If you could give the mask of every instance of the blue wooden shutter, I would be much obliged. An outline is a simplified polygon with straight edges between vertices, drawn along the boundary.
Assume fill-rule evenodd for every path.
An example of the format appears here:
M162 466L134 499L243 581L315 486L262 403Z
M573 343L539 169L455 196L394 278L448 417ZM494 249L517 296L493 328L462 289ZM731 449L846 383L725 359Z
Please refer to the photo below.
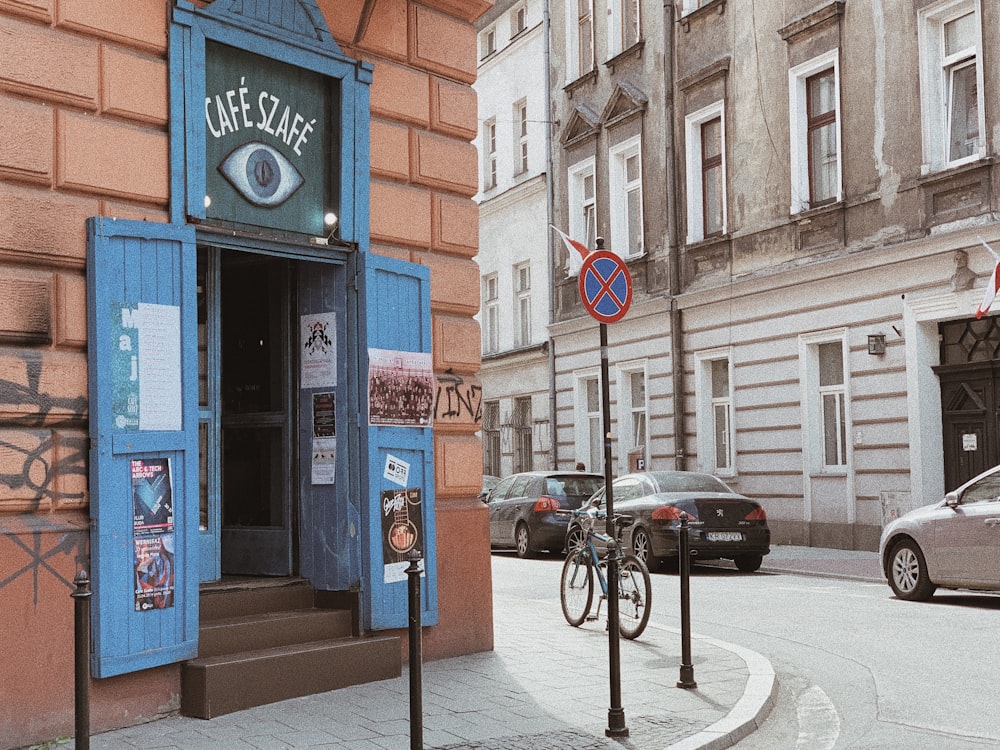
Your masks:
M364 625L367 629L399 628L407 625L407 581L385 582L382 492L401 489L401 485L385 478L387 461L392 457L409 465L406 488L420 488L423 531L421 568L426 572L421 584L423 625L437 624L437 591L435 533L433 437L431 426L369 426L360 431L366 435L368 471L361 484L367 505L364 519L367 543L363 571L370 590L365 598ZM431 353L431 320L429 268L366 252L361 289L364 299L366 338L369 349L424 353ZM367 417L367 366L360 376L362 390L362 419ZM360 360L367 363L368 357L365 351Z
M96 677L106 677L195 657L197 652L198 622L198 437L196 275L194 227L94 218L88 220L88 363L89 377L91 550L93 671ZM145 423L157 429L143 429L122 419L120 405L132 386L122 374L121 350L129 345L123 324L122 307L137 309L150 304L161 306L167 340L180 340L180 386L176 429L167 418ZM131 462L137 459L153 460L168 459L173 507L173 605L136 612L135 538ZM176 354L167 346L153 353L176 365Z

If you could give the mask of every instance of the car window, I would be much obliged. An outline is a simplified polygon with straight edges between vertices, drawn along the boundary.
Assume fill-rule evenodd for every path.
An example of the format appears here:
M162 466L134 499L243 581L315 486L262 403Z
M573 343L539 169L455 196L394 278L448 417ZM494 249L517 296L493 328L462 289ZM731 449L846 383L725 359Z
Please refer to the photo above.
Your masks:
M709 474L674 472L656 472L655 479L661 492L712 492L716 493L723 492L730 493L733 491L727 485L717 478Z
M568 476L551 477L547 479L546 494L561 497L589 497L603 485L603 479L596 477L566 475Z
M630 477L626 477L614 483L614 498L617 500L631 500L642 495L642 484L638 478Z
M1000 496L1000 474L995 474L984 478L969 487L962 493L961 502L964 505L970 504L996 501Z
M489 500L498 500L504 498L517 478L515 475L502 480L494 487L489 496Z
M526 495L528 487L534 477L528 476L518 476L515 480L512 486L506 496L510 498L522 497Z

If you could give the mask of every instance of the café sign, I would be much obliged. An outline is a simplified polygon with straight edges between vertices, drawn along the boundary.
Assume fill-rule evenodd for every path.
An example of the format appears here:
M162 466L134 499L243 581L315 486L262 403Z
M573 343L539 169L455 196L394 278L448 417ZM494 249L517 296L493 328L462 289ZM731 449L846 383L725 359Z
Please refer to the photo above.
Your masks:
M217 43L207 42L205 116L206 150L206 219L252 228L261 227L312 235L323 234L323 215L330 211L337 212L337 203L331 187L339 182L331 173L340 167L331 160L332 87L337 84L321 74Z

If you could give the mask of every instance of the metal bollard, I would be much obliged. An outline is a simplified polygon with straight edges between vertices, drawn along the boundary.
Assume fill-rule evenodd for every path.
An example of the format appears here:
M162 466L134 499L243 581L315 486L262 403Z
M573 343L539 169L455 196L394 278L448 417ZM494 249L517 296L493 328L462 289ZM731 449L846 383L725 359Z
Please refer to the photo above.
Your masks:
M691 652L690 613L690 563L689 540L689 519L687 513L682 513L678 533L678 542L680 589L682 657L677 687L687 689L697 688L693 668Z
M70 594L74 601L74 654L75 692L75 747L79 750L90 750L90 741L89 689L90 683L89 652L90 648L90 599L92 595L88 574L81 570L75 575L74 582L77 588Z
M412 550L409 554L409 565L406 571L408 578L408 615L409 629L408 633L409 647L409 692L410 714L410 750L423 750L422 695L422 650L420 565L421 553L417 550Z

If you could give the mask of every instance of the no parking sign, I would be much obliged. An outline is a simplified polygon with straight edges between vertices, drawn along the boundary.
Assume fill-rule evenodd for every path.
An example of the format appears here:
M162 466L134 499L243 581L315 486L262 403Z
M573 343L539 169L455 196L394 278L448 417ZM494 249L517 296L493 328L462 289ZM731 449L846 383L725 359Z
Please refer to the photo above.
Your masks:
M626 264L620 257L607 250L598 250L587 254L579 275L579 288L582 301L589 314L601 323L614 323L621 319L628 311L632 298L632 281Z

